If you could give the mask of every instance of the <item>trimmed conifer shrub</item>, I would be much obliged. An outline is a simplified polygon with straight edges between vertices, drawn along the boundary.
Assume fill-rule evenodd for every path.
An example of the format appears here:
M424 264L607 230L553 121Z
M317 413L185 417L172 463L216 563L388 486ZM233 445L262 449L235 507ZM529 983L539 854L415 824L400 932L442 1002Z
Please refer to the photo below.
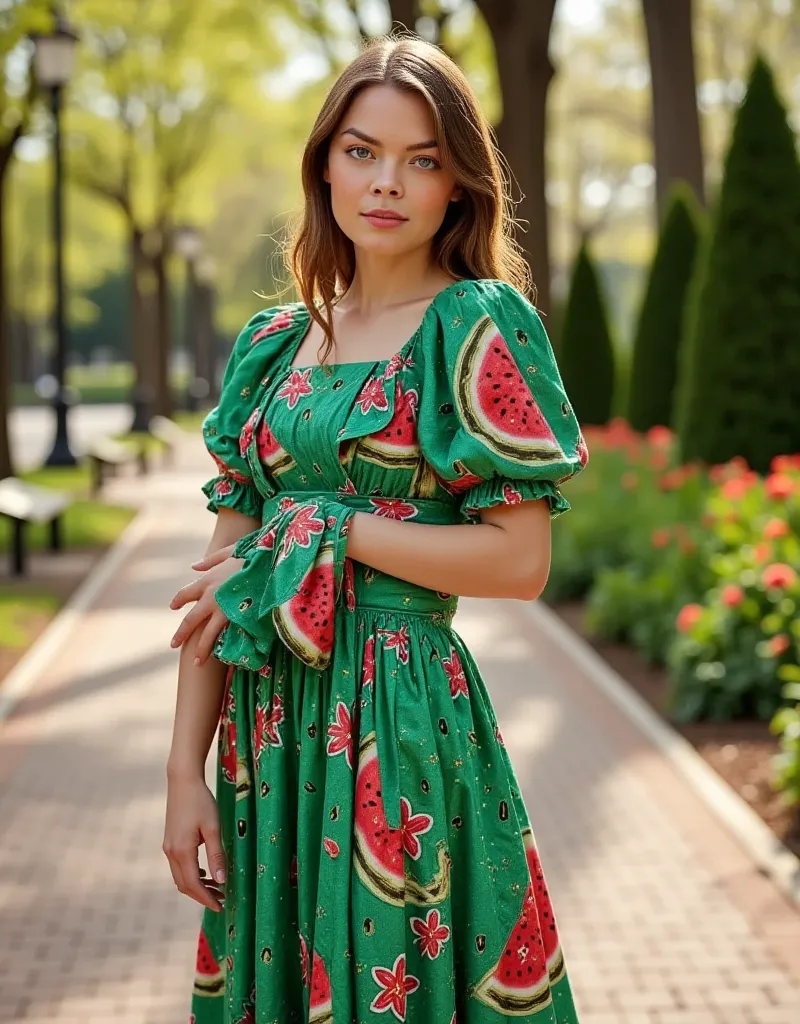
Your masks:
M691 188L682 182L672 187L661 227L657 248L650 270L641 307L632 351L628 398L627 418L633 429L644 432L656 425L672 426L674 396L678 367L678 355L684 328L686 303L699 240L700 210Z
M576 416L582 425L604 425L610 420L615 380L614 352L605 305L598 276L585 240L578 253L573 269L558 345L558 360L561 374Z
M676 421L683 458L718 463L737 455L744 457L752 468L765 473L774 455L800 451L800 174L794 140L769 67L760 57L754 64L744 100L737 116L709 237L701 247L697 277L689 293L686 343L679 362L679 389Z

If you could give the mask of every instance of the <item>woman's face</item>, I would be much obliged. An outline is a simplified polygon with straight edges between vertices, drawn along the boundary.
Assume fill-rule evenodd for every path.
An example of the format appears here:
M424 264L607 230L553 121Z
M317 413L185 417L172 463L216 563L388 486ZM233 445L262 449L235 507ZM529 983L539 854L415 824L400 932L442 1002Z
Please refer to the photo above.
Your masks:
M449 203L461 197L461 191L451 173L442 167L429 106L422 96L382 85L364 88L353 101L331 138L324 178L330 183L333 214L338 225L359 249L386 255L400 254L428 245L442 223ZM395 220L367 216L373 210L394 214Z

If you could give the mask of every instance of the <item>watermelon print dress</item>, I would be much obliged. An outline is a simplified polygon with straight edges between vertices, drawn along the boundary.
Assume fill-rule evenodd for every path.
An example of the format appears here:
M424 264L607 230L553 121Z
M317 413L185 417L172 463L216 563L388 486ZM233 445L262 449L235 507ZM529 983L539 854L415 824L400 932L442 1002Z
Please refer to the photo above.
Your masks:
M228 870L225 912L203 911L190 1020L196 1024L495 1024L509 1017L541 1024L578 1024L557 926L531 827L484 682L469 651L451 625L458 597L407 583L346 558L347 528L355 510L418 524L476 523L481 509L541 498L555 517L570 507L558 487L586 463L586 448L537 312L517 290L499 280L463 280L446 287L432 300L417 331L392 359L291 368L311 318L300 302L258 312L239 335L226 370L221 401L204 422L204 439L220 473L203 487L212 512L226 506L259 519L263 526L241 540L235 552L245 565L216 591L229 623L216 642L214 655L229 666L217 741L217 797Z

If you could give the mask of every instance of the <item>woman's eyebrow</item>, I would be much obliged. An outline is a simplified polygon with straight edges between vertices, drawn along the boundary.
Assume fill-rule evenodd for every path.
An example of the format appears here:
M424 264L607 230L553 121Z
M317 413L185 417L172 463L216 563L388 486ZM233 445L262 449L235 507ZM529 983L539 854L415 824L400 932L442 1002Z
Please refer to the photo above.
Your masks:
M339 134L351 134L364 141L373 145L380 146L383 144L379 140L353 127L349 127ZM429 148L434 148L438 146L438 142L434 139L425 142L413 144L407 147L407 151L419 150Z

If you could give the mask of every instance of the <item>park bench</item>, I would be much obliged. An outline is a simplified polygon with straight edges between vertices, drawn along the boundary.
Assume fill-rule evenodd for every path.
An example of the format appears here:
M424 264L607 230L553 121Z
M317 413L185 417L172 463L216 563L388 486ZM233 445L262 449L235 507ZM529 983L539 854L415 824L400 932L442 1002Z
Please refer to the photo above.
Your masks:
M33 485L13 477L8 477L0 480L0 514L11 521L12 531L10 551L10 563L11 573L16 576L24 576L26 565L25 531L29 523L50 525L50 549L55 552L61 549L61 533L60 526L61 516L65 509L73 503L73 495Z
M184 436L184 430L172 420L164 416L156 415L149 420L149 433L163 444L165 449L165 462L171 465L174 461L174 451Z
M141 474L145 474L147 470L147 459L144 447L138 449L111 438L103 438L90 444L85 451L85 456L89 462L91 473L91 492L93 496L98 493L107 477L114 475L120 466L137 463Z

